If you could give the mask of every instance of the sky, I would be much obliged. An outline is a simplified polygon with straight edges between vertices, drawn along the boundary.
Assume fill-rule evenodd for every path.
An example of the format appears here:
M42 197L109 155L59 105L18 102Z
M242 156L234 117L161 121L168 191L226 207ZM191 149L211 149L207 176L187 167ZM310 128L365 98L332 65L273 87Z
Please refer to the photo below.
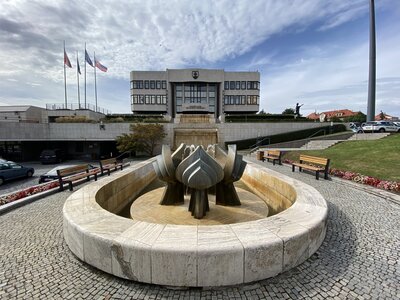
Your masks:
M35 0L2 0L0 6L0 105L31 105L44 107L48 104L64 104L63 40L73 68L66 70L68 103L78 103L78 91L76 68L77 54L82 73L79 77L81 103L85 102L84 81L84 52L85 46L92 59L95 51L97 59L108 68L107 72L97 71L98 106L115 113L131 113L129 76L131 70L158 70L188 68L223 69L227 71L259 71L261 75L260 100L260 110L270 113L280 113L287 108L294 108L297 102L303 105L300 112L304 115L311 113L345 108L366 113L368 93L369 38L369 0L207 0L199 1L169 0L139 1L127 0L65 1ZM377 72L376 95L376 114L382 111L390 115L400 116L400 0L376 0ZM93 67L86 66L86 100L88 104L95 104Z

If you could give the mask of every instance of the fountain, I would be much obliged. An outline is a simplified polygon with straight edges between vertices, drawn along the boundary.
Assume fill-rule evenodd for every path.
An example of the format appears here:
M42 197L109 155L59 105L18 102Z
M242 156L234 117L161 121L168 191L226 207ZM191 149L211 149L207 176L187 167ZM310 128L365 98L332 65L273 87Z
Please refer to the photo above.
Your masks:
M312 187L250 161L244 161L233 146L226 151L217 146L203 147L189 147L181 144L173 154L168 146L162 147L162 155L134 165L88 185L73 193L67 200L63 208L65 240L71 251L81 260L101 270L119 277L142 282L172 286L190 286L197 287L235 285L268 278L295 267L311 256L321 245L326 232L327 204L321 195ZM162 216L180 209L188 222L182 220L173 214L168 222ZM129 204L132 218L127 218L117 215ZM140 210L151 216L151 220L137 218L134 213ZM246 209L255 203L261 203L266 209L264 213L259 213L260 209ZM156 182L165 182L164 187L149 188ZM156 206L146 207L152 200Z

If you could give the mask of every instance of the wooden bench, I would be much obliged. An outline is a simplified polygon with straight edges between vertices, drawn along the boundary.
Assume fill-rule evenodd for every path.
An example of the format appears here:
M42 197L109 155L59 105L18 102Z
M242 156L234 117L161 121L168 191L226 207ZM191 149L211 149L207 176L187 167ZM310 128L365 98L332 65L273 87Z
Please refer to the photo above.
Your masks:
M275 165L275 161L278 161L279 165L282 165L281 159L282 155L282 152L278 150L270 150L266 151L266 155L264 152L263 161L267 160L269 162L271 159L273 163L273 165Z
M294 170L296 165L299 169L300 172L303 169L311 170L316 172L316 178L318 181L319 177L319 173L324 171L324 179L328 179L328 175L330 159L318 157L304 155L300 155L300 159L299 163L292 163L292 172L296 171Z
M89 165L87 164L82 164L84 165L80 165L57 170L57 173L61 191L64 190L63 184L68 183L69 185L69 190L72 191L73 189L72 183L77 180L85 178L87 178L87 181L90 181L90 177L93 176L96 182L97 180L97 173L99 173L99 169L98 168L94 169L89 169Z
M123 170L123 165L120 161L119 163L116 158L111 158L109 159L101 160L100 163L101 174L104 175L104 172L107 171L108 175L110 175L110 171L112 170L116 170L115 171L119 168L121 169L119 170Z

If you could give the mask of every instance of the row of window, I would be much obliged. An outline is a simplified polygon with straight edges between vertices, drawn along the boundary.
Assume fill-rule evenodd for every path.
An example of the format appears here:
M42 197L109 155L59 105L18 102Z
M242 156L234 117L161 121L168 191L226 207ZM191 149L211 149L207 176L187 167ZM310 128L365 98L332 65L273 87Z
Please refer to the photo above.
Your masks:
M167 96L165 95L132 95L131 98L131 103L134 104L167 104Z
M258 105L259 103L259 96L253 95L231 95L227 95L225 96L224 97L224 104L227 105Z
M131 89L166 89L166 82L164 79L163 81L159 80L135 80L131 81Z
M224 84L224 89L227 90L259 90L259 85L260 85L258 81L225 81Z

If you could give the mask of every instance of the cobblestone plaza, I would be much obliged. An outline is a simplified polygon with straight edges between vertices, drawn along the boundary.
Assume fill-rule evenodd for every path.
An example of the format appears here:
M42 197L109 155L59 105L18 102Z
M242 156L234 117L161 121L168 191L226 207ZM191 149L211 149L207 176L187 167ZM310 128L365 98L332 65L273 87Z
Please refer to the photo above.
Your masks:
M400 206L360 187L346 183L342 180L316 181L313 175L298 173L292 173L290 168L263 163L264 166L293 177L314 187L322 194L329 204L328 228L325 240L320 248L310 259L293 269L273 278L248 284L221 288L198 288L178 289L133 282L114 277L87 265L74 256L63 239L62 208L65 201L72 192L66 191L50 196L0 216L0 299L178 299L400 299L400 269L399 262L400 236L399 232Z

